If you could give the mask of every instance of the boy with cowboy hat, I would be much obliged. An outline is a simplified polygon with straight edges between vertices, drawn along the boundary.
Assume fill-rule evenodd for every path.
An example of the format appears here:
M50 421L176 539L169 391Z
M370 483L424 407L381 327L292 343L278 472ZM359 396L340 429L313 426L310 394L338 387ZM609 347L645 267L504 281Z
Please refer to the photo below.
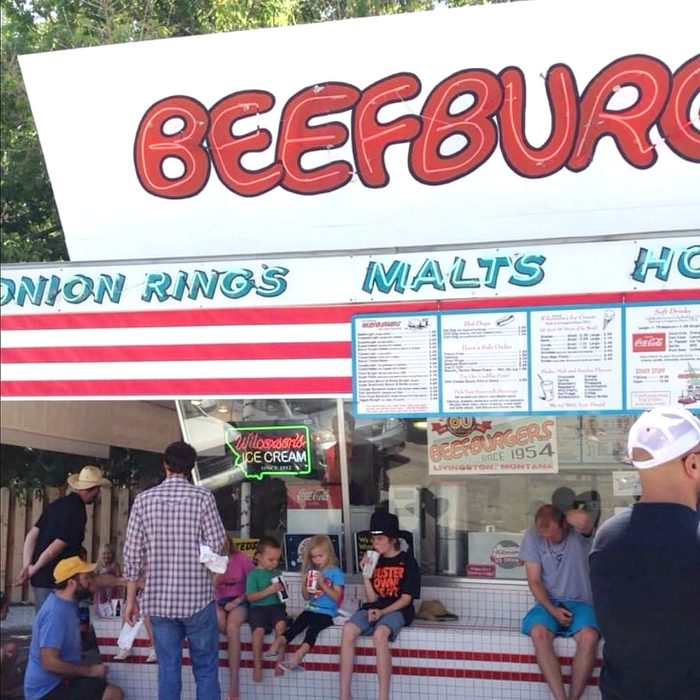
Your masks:
M103 487L111 486L111 482L103 476L102 471L98 466L87 465L77 474L70 474L66 482L73 492L48 505L25 538L23 552L23 567L13 585L23 585L29 579L33 588L35 609L37 613L48 596L55 588L55 583L52 573L54 568L61 560L79 555L84 537L87 518L86 505L94 503Z

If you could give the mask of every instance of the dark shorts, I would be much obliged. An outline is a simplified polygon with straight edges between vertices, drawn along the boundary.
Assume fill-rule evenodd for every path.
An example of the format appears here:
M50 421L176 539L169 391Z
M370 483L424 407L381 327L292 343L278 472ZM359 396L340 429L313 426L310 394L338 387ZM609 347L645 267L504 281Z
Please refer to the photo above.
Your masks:
M249 612L248 621L252 631L261 627L267 630L271 630L281 621L286 621L287 617L286 606L282 604L278 605L268 605L258 606L252 605Z
M50 692L41 698L41 700L83 700L101 700L107 686L107 682L105 679L91 678L81 678L69 679L61 683Z

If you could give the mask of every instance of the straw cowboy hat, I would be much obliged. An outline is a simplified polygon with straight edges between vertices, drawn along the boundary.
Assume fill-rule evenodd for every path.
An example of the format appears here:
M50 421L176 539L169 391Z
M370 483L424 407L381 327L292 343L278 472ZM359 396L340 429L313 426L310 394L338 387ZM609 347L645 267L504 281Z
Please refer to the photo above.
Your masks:
M98 466L87 465L80 470L79 474L72 474L68 476L67 481L68 485L74 490L85 490L97 487L102 487L111 486L111 482L107 479L103 477L102 471Z
M443 604L438 600L425 600L427 601L422 601L419 609L415 616L418 619L434 621L453 621L458 619L458 616L447 611Z

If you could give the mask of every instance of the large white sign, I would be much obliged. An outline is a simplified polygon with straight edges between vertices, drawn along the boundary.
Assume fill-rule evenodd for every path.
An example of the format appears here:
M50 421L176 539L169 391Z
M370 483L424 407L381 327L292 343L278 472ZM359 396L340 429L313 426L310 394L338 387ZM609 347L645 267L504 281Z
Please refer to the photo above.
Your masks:
M700 160L697 23L692 20L693 2L672 0L653 7L626 1L545 2L537 1L91 48L24 56L21 65L73 261L390 248L401 246L460 245L690 229L699 227L698 164Z

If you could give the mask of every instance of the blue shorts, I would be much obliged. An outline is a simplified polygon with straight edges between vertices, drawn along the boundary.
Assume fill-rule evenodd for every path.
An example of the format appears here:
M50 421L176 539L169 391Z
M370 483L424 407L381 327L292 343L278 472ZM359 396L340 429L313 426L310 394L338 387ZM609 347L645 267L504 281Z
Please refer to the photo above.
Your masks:
M402 627L406 626L404 617L401 611L394 611L382 617L376 622L369 621L368 616L368 610L360 609L355 612L350 618L348 622L352 623L360 629L360 636L368 636L372 635L376 628L381 625L389 627L390 631L389 641L394 641Z
M599 631L598 625L593 606L590 604L579 601L563 600L553 600L554 605L561 603L569 609L573 616L571 624L567 627L561 626L558 622L541 604L537 604L528 611L522 622L521 629L522 634L529 635L533 625L542 624L556 636L565 637L571 637L586 626Z

